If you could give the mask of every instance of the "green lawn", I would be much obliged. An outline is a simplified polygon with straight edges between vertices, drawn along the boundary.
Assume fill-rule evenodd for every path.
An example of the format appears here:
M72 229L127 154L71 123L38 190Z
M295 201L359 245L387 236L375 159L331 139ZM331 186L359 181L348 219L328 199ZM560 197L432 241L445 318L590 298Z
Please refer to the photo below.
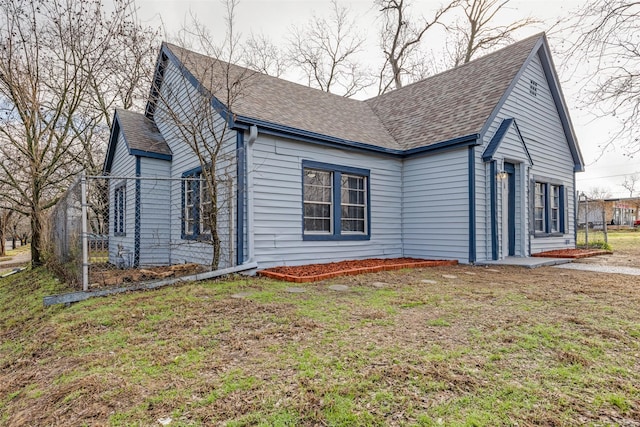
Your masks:
M614 251L620 251L640 253L640 229L634 229L636 230L622 231L618 231L608 232L608 241Z
M614 276L555 269L488 268L461 266L362 275L305 285L306 293L285 293L286 283L250 278L234 278L90 300L69 306L42 307L42 297L66 290L44 270L27 271L0 281L0 425L79 425L146 426L171 421L170 425L330 425L485 426L508 425L634 425L640 417L640 279L630 276ZM328 284L349 284L350 292L332 292ZM242 299L231 297L240 292L250 295Z
M8 246L6 250L6 255L4 256L0 256L0 261L4 261L9 259L14 256L22 253L29 252L31 249L30 245L20 246L19 246L15 249L8 249L9 245Z
M627 230L608 230L607 235L608 248L605 244L605 236L603 230L589 230L588 238L589 246L604 247L616 251L632 251L639 252L637 248L640 248L640 229L629 229ZM577 243L579 247L584 247L586 243L585 229L580 229L577 234Z

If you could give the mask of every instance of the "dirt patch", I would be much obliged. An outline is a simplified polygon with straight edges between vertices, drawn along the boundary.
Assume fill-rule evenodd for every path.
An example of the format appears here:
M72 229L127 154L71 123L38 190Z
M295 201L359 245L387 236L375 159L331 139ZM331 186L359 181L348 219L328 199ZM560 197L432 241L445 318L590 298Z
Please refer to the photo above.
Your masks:
M610 251L598 249L562 249L558 250L554 250L538 253L531 255L534 257L564 258L568 258L575 259L592 257L602 255L612 254L612 252Z
M385 259L373 258L362 260L349 260L337 262L321 264L311 264L300 266L291 267L283 266L262 270L258 274L263 276L286 281L301 283L318 281L340 276L353 275L410 268L430 267L441 266L449 266L456 265L458 261L452 260L430 260L411 258L403 258Z
M170 266L164 266L134 269L116 269L112 264L93 264L90 268L90 289L97 289L116 286L144 281L165 279L167 278L185 276L203 272L206 269L201 265L192 263L188 264L181 264Z

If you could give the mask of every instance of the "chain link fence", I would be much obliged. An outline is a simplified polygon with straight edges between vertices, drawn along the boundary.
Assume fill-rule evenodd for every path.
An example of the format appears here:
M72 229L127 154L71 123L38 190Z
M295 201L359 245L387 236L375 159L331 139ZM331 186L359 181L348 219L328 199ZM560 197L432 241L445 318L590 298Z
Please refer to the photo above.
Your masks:
M608 236L607 231L608 223L606 213L606 206L604 201L600 200L589 199L583 196L578 205L577 223L578 227L577 232L577 247L600 247L605 248L608 244Z
M162 279L237 266L235 251L236 225L235 187L232 180L219 180L213 187L197 175L178 179L150 177L89 176L77 178L52 211L49 224L50 264L65 281L85 290Z

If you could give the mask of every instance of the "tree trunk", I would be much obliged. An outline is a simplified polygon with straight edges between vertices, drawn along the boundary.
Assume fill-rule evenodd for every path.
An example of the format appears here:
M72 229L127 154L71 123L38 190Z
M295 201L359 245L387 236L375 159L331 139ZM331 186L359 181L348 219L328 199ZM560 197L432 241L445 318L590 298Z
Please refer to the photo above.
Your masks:
M42 257L43 223L42 212L37 207L32 210L31 217L31 263L32 267L40 267L43 263Z
M4 256L6 255L6 251L5 230L5 225L3 221L1 224L0 222L0 256Z

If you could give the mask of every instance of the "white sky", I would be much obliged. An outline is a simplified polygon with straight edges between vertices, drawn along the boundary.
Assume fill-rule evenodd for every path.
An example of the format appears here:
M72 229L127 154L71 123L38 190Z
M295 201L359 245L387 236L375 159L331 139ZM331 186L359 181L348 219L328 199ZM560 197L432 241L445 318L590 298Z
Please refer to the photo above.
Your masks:
M595 119L587 112L576 109L580 81L571 81L568 76L560 75L563 90L586 165L586 172L577 174L577 190L586 192L595 187L607 189L612 197L628 197L628 192L620 186L626 175L640 171L639 160L627 157L619 150L611 148L602 153L601 145L607 142L615 131L616 122L612 120ZM236 13L236 29L245 37L252 33L266 35L278 45L283 46L290 28L294 25L303 24L313 16L326 16L329 12L330 0L240 0ZM220 0L138 0L139 18L149 24L156 25L163 23L168 33L172 34L179 30L183 22L189 22L188 13L193 12L202 23L208 24L213 35L222 38L225 32L224 8ZM583 4L584 0L511 0L509 8L498 15L506 23L529 16L552 23L560 16L564 16ZM367 52L363 60L373 64L380 55L378 51L378 37L377 10L373 6L373 0L343 0L338 4L347 6L352 10L359 29L367 37ZM439 7L441 1L425 0L413 0L412 16L430 17L432 11ZM515 36L520 39L539 32L547 28L543 25L526 29ZM432 43L435 52L444 49L444 39L435 34ZM561 36L550 37L551 48L562 40ZM562 59L556 55L554 60L558 69Z

